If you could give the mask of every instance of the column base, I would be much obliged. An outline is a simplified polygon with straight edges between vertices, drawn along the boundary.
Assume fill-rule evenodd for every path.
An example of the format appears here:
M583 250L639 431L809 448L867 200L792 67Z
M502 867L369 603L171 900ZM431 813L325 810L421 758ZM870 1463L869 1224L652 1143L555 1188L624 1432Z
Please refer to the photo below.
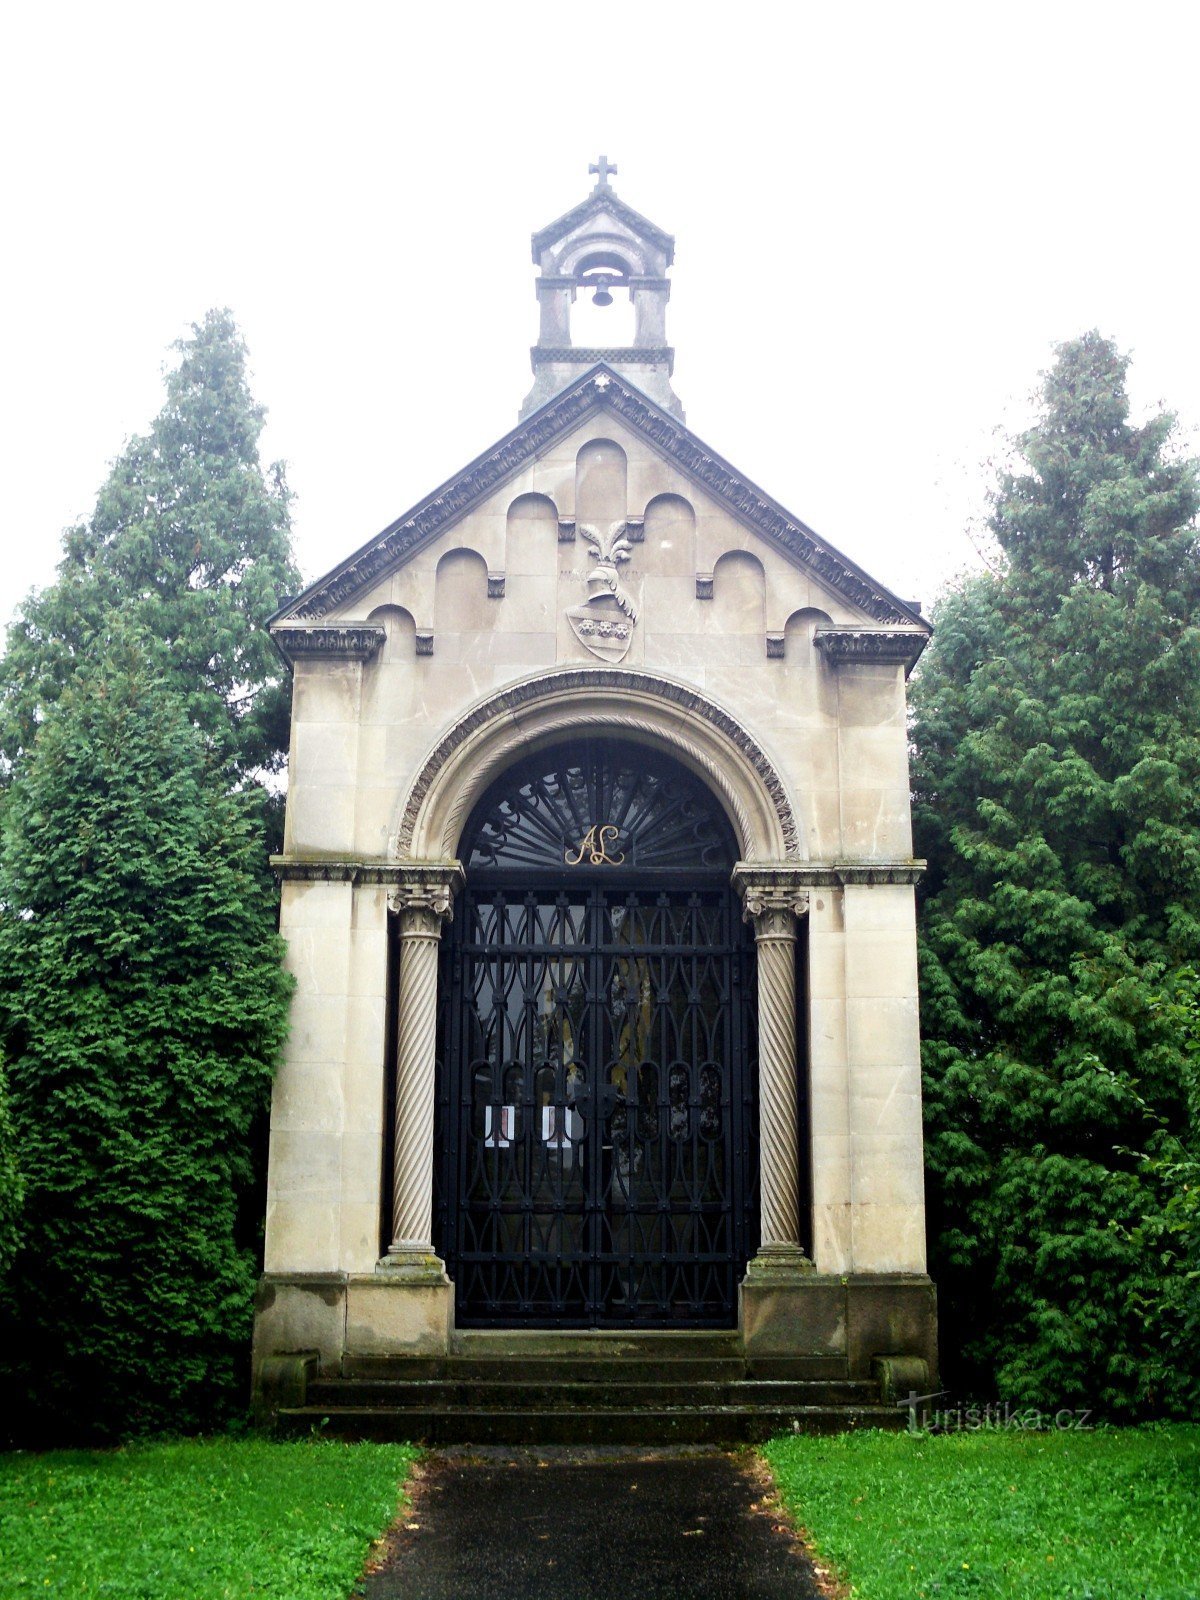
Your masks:
M798 1245L784 1244L769 1244L761 1247L757 1254L747 1264L745 1285L751 1287L761 1284L787 1284L816 1272L814 1264Z
M394 1284L409 1286L448 1286L449 1282L444 1263L431 1249L417 1245L409 1246L390 1246L388 1253L377 1263L376 1272Z

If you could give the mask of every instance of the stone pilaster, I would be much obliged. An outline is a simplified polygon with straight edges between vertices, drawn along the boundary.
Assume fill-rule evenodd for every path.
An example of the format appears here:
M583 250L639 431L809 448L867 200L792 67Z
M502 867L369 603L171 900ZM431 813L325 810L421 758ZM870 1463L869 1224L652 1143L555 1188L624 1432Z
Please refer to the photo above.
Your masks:
M438 949L443 924L451 919L454 893L463 879L461 865L454 863L413 863L389 893L389 906L400 915L400 967L397 1030L395 1142L393 1176L393 1238L380 1269L416 1282L445 1281L444 1267L432 1246L433 1130L434 1124Z
M748 1279L789 1277L813 1269L800 1244L800 1206L795 955L798 917L808 912L808 892L793 867L757 868L738 866L734 882L743 899L744 918L754 924L758 965L760 1206L761 1240L759 1252L748 1268Z

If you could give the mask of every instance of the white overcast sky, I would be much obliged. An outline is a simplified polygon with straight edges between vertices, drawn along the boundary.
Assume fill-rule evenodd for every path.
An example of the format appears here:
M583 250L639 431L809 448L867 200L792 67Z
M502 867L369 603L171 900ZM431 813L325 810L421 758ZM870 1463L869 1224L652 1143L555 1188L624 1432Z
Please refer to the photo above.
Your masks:
M1054 342L1096 326L1132 352L1135 404L1168 403L1190 429L1200 422L1200 328L1197 316L1197 80L1200 10L1195 4L833 4L567 3L327 5L268 1L8 6L0 44L5 296L0 620L54 574L61 528L89 512L109 461L158 411L167 347L212 305L231 306L250 346L254 394L270 411L263 456L288 462L299 564L315 578L514 425L537 323L528 236L588 193L587 165L602 151L619 164L616 191L678 239L668 333L677 351L675 385L698 435L898 593L930 601L940 581L973 559L966 524L983 513L996 425L1016 425Z

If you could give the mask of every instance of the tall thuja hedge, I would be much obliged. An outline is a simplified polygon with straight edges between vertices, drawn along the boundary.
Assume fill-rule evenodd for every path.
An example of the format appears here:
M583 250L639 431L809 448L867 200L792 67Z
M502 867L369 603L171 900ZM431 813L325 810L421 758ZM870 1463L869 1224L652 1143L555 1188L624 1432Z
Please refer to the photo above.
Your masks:
M1167 1157L1187 1125L1187 1006L1172 998L1200 951L1200 564L1196 467L1175 450L1169 416L1132 425L1125 391L1126 359L1094 332L1062 346L1044 380L1038 422L1016 442L1016 466L1000 480L991 521L1003 566L946 594L936 613L937 634L913 688L917 849L930 860L921 909L922 998L932 1233L949 1367L959 1381L1027 1403L1095 1406L1113 1413L1186 1408L1200 1398L1200 1351L1187 1309L1188 1246L1169 1225L1181 1168Z
M239 1235L239 1208L251 1178L250 1135L285 1035L289 982L281 968L273 890L264 870L260 791L234 791L176 687L167 649L143 631L112 618L93 636L22 761L6 802L0 868L0 1015L25 1193L4 1338L8 1422L19 1437L37 1440L197 1427L242 1402L255 1259Z
M280 768L287 748L290 682L264 625L299 582L291 551L289 495L280 463L264 471L258 452L265 413L249 393L246 346L228 310L212 310L174 347L178 359L166 376L166 402L146 433L132 438L115 460L89 520L66 531L56 582L27 599L10 630L0 672L0 781L35 740L39 723L114 609L132 618L170 649L164 669L218 754L242 775Z

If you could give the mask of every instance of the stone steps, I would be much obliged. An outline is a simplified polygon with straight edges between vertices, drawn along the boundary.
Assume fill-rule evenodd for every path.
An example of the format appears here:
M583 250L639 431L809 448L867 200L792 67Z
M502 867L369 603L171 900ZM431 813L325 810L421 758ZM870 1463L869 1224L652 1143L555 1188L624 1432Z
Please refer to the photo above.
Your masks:
M471 1383L506 1382L519 1378L538 1383L591 1383L611 1380L659 1384L666 1375L672 1382L733 1382L745 1380L811 1382L838 1382L847 1380L845 1361L804 1358L765 1358L680 1356L664 1359L656 1356L608 1358L574 1354L568 1357L456 1356L431 1358L345 1357L341 1377L330 1381L414 1382L434 1380Z
M895 1407L879 1405L710 1406L684 1403L672 1405L661 1394L658 1406L629 1409L596 1406L547 1409L486 1409L473 1406L423 1410L415 1406L305 1406L280 1408L275 1419L278 1432L291 1437L313 1432L346 1438L447 1444L568 1445L599 1444L612 1445L731 1444L759 1442L787 1432L830 1433L859 1428L901 1428L906 1420Z
M341 1374L318 1376L313 1361L272 1409L276 1429L294 1436L315 1429L340 1436L447 1444L729 1444L760 1441L780 1432L904 1426L904 1416L896 1407L883 1405L878 1381L850 1377L843 1357L748 1356L734 1335L698 1333L630 1335L492 1332L459 1334L453 1355L346 1357Z
M568 1380L510 1376L505 1380L430 1379L417 1381L327 1380L310 1383L305 1400L309 1408L395 1409L415 1406L424 1410L451 1408L512 1411L522 1409L550 1410L610 1407L623 1410L652 1409L661 1404L664 1393L663 1377L635 1382L612 1374L581 1381L573 1373ZM789 1405L860 1406L878 1402L878 1384L862 1381L799 1383L793 1381L736 1379L731 1381L686 1381L686 1399L689 1405L713 1408L749 1407L754 1409ZM673 1373L671 1386L678 1401L679 1381Z

